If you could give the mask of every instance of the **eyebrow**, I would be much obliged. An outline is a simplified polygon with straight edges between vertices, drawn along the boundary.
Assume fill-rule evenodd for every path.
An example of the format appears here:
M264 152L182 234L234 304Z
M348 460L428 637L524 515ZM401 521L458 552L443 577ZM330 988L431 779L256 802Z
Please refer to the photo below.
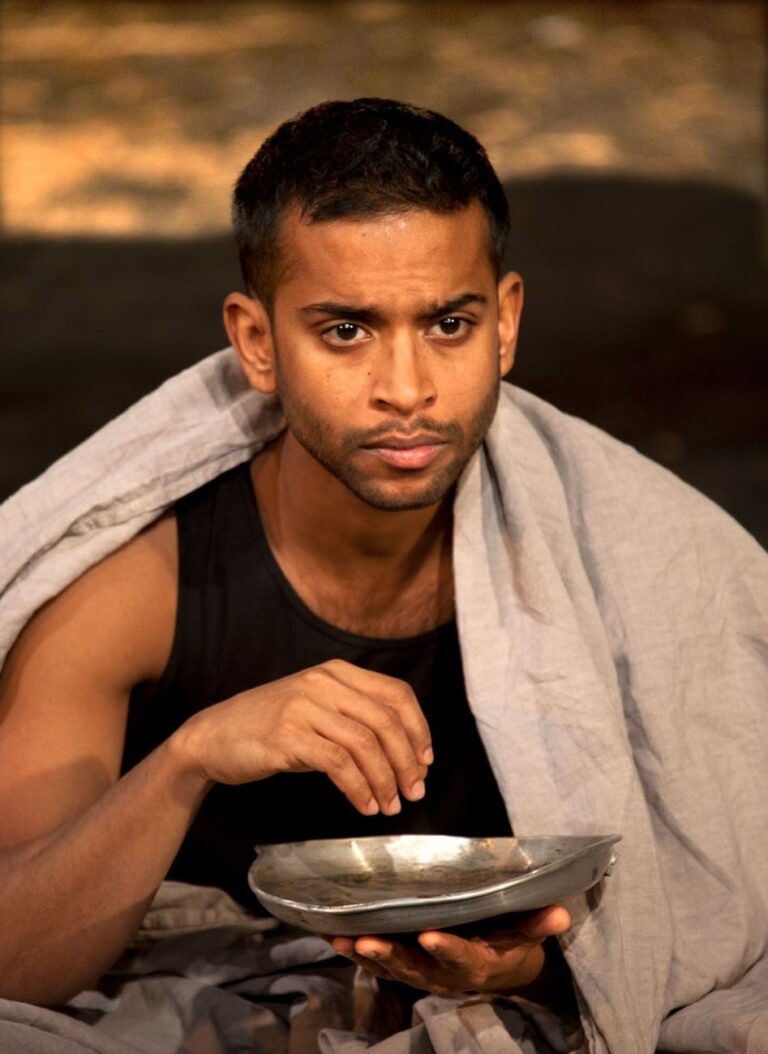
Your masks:
M364 307L332 301L325 301L304 306L300 310L301 314L316 314L328 317L340 317L361 322L374 322L382 319L382 313L373 307ZM446 315L472 304L485 305L488 297L480 293L468 292L440 303L435 301L416 317L421 321L429 320Z

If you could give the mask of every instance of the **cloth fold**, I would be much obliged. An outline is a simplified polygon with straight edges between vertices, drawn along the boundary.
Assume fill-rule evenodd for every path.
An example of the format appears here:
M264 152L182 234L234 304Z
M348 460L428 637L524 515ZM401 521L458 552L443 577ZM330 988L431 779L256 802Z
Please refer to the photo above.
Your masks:
M720 509L667 472L614 439L506 383L486 442L462 475L454 504L454 557L458 623L468 698L517 835L622 833L619 862L611 878L569 904L575 923L561 942L574 979L587 1046L593 1054L662 1051L767 1054L768 836L768 738L763 733L767 692L768 559L756 542ZM166 383L0 508L4 552L0 566L0 645L6 650L35 609L189 491L257 451L284 427L279 404L246 389L229 348ZM380 1054L414 1049L506 1051L481 1022L504 1017L498 1006L470 1012L457 1039L426 1025L436 1005L428 999L405 1047L384 1039ZM323 1049L350 1053L370 1040L340 1035Z
M61 1009L49 1010L0 999L0 1050L15 1054L248 1054L359 1054L412 1054L417 1051L453 1054L458 1051L510 1054L577 1054L582 1048L581 1030L574 1021L566 1028L552 1013L524 1002L499 1008L473 1000L422 998L413 1005L413 1025L382 1039L370 1029L370 1000L359 996L358 988L368 989L353 964L336 956L323 939L279 926L275 920L255 917L219 890L168 882L162 884L134 943L102 980L98 989L82 993Z

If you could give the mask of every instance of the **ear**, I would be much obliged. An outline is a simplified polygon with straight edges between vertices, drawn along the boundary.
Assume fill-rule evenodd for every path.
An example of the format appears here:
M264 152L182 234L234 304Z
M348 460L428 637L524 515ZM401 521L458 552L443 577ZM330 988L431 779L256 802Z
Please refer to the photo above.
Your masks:
M499 372L502 377L510 370L514 364L520 319L524 298L522 277L514 272L508 272L498 284L498 326L499 348Z
M261 301L236 292L228 295L224 301L223 310L224 325L230 341L238 356L245 375L253 388L265 394L273 394L277 389L277 380L274 345L271 322L268 311Z

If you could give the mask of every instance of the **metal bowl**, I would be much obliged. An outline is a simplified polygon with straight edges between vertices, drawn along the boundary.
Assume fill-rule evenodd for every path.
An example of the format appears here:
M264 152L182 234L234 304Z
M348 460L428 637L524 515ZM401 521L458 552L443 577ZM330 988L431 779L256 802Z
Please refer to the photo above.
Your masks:
M249 871L249 885L267 911L288 924L330 935L353 935L405 932L454 926L512 912L528 911L555 903L590 888L612 869L619 835L570 837L512 838L465 838L431 835L404 835L325 840L256 846L257 858Z

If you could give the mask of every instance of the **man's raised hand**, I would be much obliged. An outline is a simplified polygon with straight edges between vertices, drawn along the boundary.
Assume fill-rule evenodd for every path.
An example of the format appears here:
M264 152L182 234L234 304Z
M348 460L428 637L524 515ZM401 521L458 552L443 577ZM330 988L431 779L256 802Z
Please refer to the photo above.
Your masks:
M323 771L362 814L372 815L380 811L392 816L401 810L400 794L410 800L419 800L425 793L424 778L433 759L429 729L412 689L403 681L358 667L341 660L333 660L243 693L205 709L190 719L171 737L205 782L239 784L264 778L279 772Z

